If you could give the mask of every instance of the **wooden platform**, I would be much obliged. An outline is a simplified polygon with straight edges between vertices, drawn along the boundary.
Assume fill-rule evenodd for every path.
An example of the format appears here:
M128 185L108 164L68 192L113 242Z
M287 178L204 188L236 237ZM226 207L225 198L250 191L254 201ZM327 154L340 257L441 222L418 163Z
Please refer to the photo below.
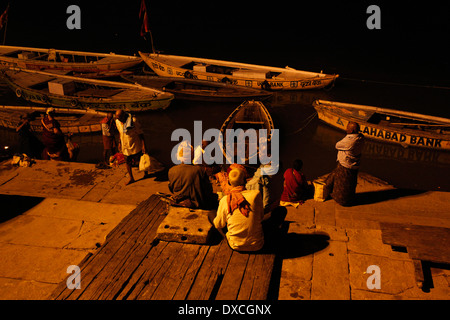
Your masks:
M386 244L393 246L402 247L406 248L408 253L414 264L416 281L418 286L422 287L425 280L422 265L423 262L428 262L440 264L450 264L450 229L448 228L423 226L403 224L393 223L380 223L382 234L382 241Z
M240 253L230 249L225 239L211 246L155 240L157 229L168 213L168 204L160 200L158 196L152 195L128 215L107 237L106 241L96 253L89 255L80 263L81 275L81 289L68 289L65 279L49 298L59 300L104 300L127 299L173 300L265 300L268 296L275 256L272 252L249 254Z

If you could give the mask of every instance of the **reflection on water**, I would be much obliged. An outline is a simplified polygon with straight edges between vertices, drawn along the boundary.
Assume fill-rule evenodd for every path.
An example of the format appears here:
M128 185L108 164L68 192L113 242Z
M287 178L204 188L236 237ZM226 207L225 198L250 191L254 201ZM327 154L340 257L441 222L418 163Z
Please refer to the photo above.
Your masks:
M371 174L396 186L396 187L426 190L431 190L450 191L450 183L448 177L450 173L450 152L431 150L411 147L405 148L396 144L383 143L367 139L366 138L360 170ZM314 136L314 140L317 145L326 148L334 148L335 143L344 137L344 132L331 127L323 123L317 123L316 130Z
M450 165L450 152L445 152L437 150L431 149L412 147L406 148L398 144L390 143L385 143L373 140L366 139L363 152L365 158L397 161L406 162L413 164L427 164L433 166L440 166L444 167ZM322 123L317 126L314 136L314 140L318 143L332 145L342 138L344 132Z
M403 99L392 92L392 88L379 85L371 85L342 80L330 91L320 90L289 92L275 92L271 100L264 102L274 121L275 127L280 130L280 147L281 173L299 157L304 163L304 172L309 180L329 172L335 167L336 156L335 143L344 137L344 133L322 123L314 116L315 111L311 103L316 99L332 100L395 108L394 102L402 102L399 108L410 106L410 111L441 116L449 112L439 108L432 108L422 105L424 90L399 90L402 95L409 95ZM411 148L405 149L400 146L376 142L367 140L363 155L361 171L369 173L398 187L427 190L437 190L450 191L450 153ZM193 136L194 121L201 120L203 133L210 128L220 128L223 122L239 104L215 102L199 102L174 100L168 109L161 111L155 111L136 114L142 125L150 153L167 167L171 166L171 150L180 141L171 141L171 134L175 129L186 128ZM81 146L78 161L96 163L101 161L103 148L101 134L75 135L73 140ZM435 106L447 106L449 93L428 89L428 101L433 101ZM27 104L0 85L0 104L19 105ZM16 148L19 139L14 130L0 129L1 144L8 144Z

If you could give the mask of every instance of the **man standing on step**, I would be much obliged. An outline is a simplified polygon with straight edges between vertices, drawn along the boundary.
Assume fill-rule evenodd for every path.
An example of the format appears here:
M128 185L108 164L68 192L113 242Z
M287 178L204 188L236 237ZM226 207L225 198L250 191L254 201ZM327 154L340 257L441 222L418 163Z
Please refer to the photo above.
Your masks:
M132 172L132 164L138 164L141 156L146 153L146 149L144 135L140 125L136 118L122 110L118 109L115 114L116 126L120 136L120 145L119 149L126 158L126 163L127 171L131 179L125 184L127 185L135 182ZM146 170L143 178L147 178L149 175Z
M347 135L341 140L337 142L335 147L338 151L337 158L337 166L327 178L326 183L331 196L336 202L342 206L350 206L354 204L357 181L357 177L361 159L362 150L364 145L365 137L360 131L360 126L355 122L349 122L346 129Z

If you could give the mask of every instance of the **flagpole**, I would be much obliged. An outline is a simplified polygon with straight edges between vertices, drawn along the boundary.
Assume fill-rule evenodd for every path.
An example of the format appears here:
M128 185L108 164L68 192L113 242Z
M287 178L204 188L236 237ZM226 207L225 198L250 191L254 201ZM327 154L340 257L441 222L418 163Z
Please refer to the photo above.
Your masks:
M153 54L154 53L156 53L154 46L152 32L151 34L151 30L148 31L150 35L150 40Z
M141 35L141 37L142 35L147 42L146 33L149 33L150 37L150 41L153 54L154 53L156 53L154 46L152 33L151 32L148 21L148 14L147 7L145 1L146 0L141 0L141 2L139 14L139 18L143 17L142 18Z
M4 13L4 14L6 13L5 19L6 18L5 24L4 35L3 41L3 45L5 45L6 37L6 33L8 22L8 17L10 4L8 2L8 4Z
M8 18L6 21L5 28L4 32L3 45L5 45L6 37L6 33L8 22Z

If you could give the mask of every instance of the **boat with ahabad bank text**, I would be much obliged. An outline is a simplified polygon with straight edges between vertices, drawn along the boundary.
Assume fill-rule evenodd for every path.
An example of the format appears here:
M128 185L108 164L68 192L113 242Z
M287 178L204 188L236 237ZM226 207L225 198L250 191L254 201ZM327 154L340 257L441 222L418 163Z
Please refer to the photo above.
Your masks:
M319 119L331 126L345 131L347 126L348 122L353 121L360 125L361 133L368 138L384 142L395 143L399 144L405 147L418 147L450 151L450 119L396 110L363 105L321 100L315 100L313 105L317 112Z

